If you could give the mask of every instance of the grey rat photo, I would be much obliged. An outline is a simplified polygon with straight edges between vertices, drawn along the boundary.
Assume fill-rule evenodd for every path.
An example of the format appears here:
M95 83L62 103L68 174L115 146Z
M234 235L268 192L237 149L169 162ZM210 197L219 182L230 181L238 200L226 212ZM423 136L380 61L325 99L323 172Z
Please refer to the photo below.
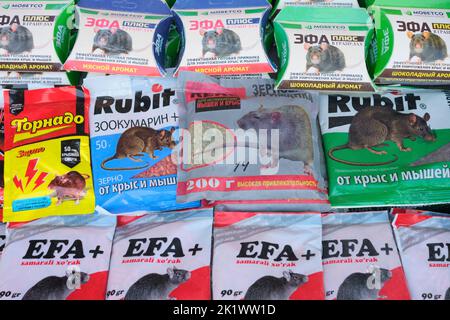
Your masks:
M448 57L447 47L445 42L442 38L435 34L427 31L420 33L407 32L408 39L411 39L410 44L410 48L409 61L417 63L426 63L441 62Z
M274 109L267 109L262 106L258 110L250 112L237 121L239 128L246 130L253 129L257 131L264 129L268 130L268 149L271 149L271 139L270 135L271 131L275 129L279 130L279 158L294 161L301 161L304 163L305 173L310 175L313 171L312 168L314 161L314 157L312 135L312 127L307 113L301 106L284 106Z
M272 276L265 276L259 279L250 286L247 291L245 295L244 300L289 300L289 297L303 284L308 283L308 276L296 273L290 270L283 272L283 277L279 278Z
M366 149L372 153L379 155L386 155L387 151L378 151L373 148L378 147L387 146L386 141L391 141L395 142L401 152L409 152L414 151L410 148L406 148L403 143L404 138L415 142L417 136L432 143L436 138L427 122L430 120L430 114L426 113L423 118L413 113L404 114L396 111L392 108L380 107L369 107L361 110L354 116L351 123L349 133L349 143L332 148L328 153L329 157L335 161L345 164L355 166L378 166L390 164L398 160L398 156L394 154L394 159L385 162L373 163L361 163L342 160L333 155L337 151L346 149L355 150Z
M33 50L34 46L33 36L30 30L23 26L14 23L9 26L4 27L0 28L0 53L2 50L4 54L16 54L29 53Z
M343 52L338 48L332 45L326 43L322 43L319 45L315 45L305 44L304 46L307 51L306 58L307 63L306 66L306 72L312 72L311 69L316 73L329 73L338 71L342 71L346 66L345 56Z
M66 174L60 176L56 176L50 183L48 187L50 190L54 190L56 194L58 200L57 205L61 204L65 198L68 198L75 201L76 205L85 196L86 190L86 180L90 178L90 175L81 174L76 171L71 171Z
M238 54L242 49L241 41L239 35L235 32L229 29L217 28L219 29L208 31L200 30L200 34L203 38L202 39L202 43L203 56L204 58L209 52L210 56L208 57L218 57L220 58L229 56L233 54Z
M146 127L132 127L123 132L118 141L115 155L104 160L101 165L102 169L110 171L117 171L138 170L147 168L150 165L147 163L142 166L126 168L110 168L106 167L106 164L111 161L117 159L129 159L135 162L143 162L143 160L136 157L143 157L145 153L148 154L151 159L158 159L154 154L156 150L161 151L164 147L172 149L175 148L176 144L171 138L176 128L172 128L169 130L157 130Z
M141 278L129 288L124 299L127 300L171 300L168 295L181 284L189 280L191 276L190 271L174 268L167 268L167 274L157 274L155 273L149 274Z
M82 272L79 273L79 280L75 277L73 272L68 271L65 276L60 277L56 276L50 276L43 279L38 282L24 294L22 300L65 300L72 292L76 290L76 286L80 284L86 284L90 278L89 274ZM76 283L78 281L81 283Z
M392 278L392 271L382 268L375 268L366 273L354 273L348 276L339 287L337 295L337 300L376 300L380 298L379 293L382 288L383 288L384 284ZM369 284L373 282L369 279L375 277L375 282L379 281L379 286L375 285L375 288L370 288ZM380 275L377 278L377 272Z
M100 50L106 55L114 55L127 54L133 50L132 37L125 31L120 29L114 28L109 29L95 29L96 34L94 38L94 42L92 52L95 53Z

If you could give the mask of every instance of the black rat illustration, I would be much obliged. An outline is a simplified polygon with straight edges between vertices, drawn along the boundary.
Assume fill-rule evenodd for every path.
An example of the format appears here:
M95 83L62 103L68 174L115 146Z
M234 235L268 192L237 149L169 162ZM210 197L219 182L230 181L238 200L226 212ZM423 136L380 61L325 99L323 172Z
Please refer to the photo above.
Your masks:
M326 43L322 43L319 45L315 45L305 44L304 46L307 51L306 59L307 61L306 72L323 73L329 73L338 71L342 71L346 66L345 56L343 52L338 48L332 45Z
M289 105L273 109L267 109L262 106L257 110L250 112L237 121L238 126L244 130L253 129L257 132L262 129L268 130L268 134L274 129L279 129L279 158L294 161L301 161L304 163L305 173L311 175L313 171L312 169L314 162L314 153L312 137L312 127L307 113L302 107L298 106ZM268 149L271 150L271 137L268 136Z
M60 277L56 276L50 276L43 279L38 282L25 293L22 300L65 300L72 292L76 290L77 285L84 284L88 282L90 278L89 274L82 272L79 273L79 280L74 275L76 271L68 271L65 276Z
M9 26L4 27L0 28L0 55L3 51L3 54L17 54L28 53L32 51L34 47L33 35L29 29L16 23L14 23Z
M290 270L283 272L283 277L279 278L272 276L265 276L259 279L250 286L247 291L245 295L244 300L289 300L289 298L301 285L305 284L308 280L308 276L296 273Z
M442 38L435 34L427 31L420 33L407 32L407 36L411 39L410 44L410 50L409 61L412 62L419 63L426 62L424 63L441 62L448 57L447 47L445 42Z
M181 284L189 280L191 276L190 271L174 268L167 268L167 274L157 274L155 273L149 274L141 278L130 287L126 293L125 300L172 300L168 295Z
M411 164L411 166L416 166L434 163L450 161L450 143L448 143L434 152L431 153Z
M143 157L145 152L153 159L158 158L153 154L156 150L160 151L165 147L172 149L175 148L176 144L171 138L176 128L171 128L171 130L157 130L146 127L133 127L126 130L119 139L117 146L115 155L104 160L101 165L104 170L115 171L138 170L147 168L149 164L148 163L143 166L127 168L107 168L105 164L115 159L122 159L127 158L136 162L142 162L144 161L135 157Z
M235 32L231 30L222 28L218 28L210 31L200 30L200 35L203 36L202 43L203 57L209 53L214 57L218 57L220 58L232 55L233 54L238 54L242 49L241 41L239 35Z
M101 50L102 53L106 55L114 55L127 54L132 51L133 51L132 38L126 31L116 28L111 28L109 29L95 29L96 34L94 38L94 42L92 52L95 53Z
M444 300L450 300L450 288L448 288L445 294Z
M392 277L392 272L387 269L374 267L376 268L369 269L367 273L354 273L348 276L339 287L337 295L337 300L375 300L380 299L379 293L387 281L389 281ZM374 284L374 288L369 287ZM374 281L370 281L372 277Z
M348 149L355 150L366 149L375 154L380 155L386 154L386 151L378 151L373 148L375 147L387 146L385 142L389 140L395 142L400 150L404 152L411 152L412 148L405 148L403 144L403 139L408 139L415 141L416 137L420 137L427 141L435 141L436 139L431 129L427 123L430 119L430 115L426 113L423 118L413 113L406 114L400 113L391 108L383 107L369 107L361 110L356 114L352 120L350 127L348 143L331 149L328 153L329 157L335 161L348 165L359 166L378 166L390 164L398 160L398 156L396 154L393 160L376 163L360 163L342 160L337 158L334 153L339 150Z
M76 205L85 196L86 180L90 178L90 175L81 174L76 171L71 171L66 174L60 176L56 176L50 183L48 187L50 190L54 190L58 199L57 205L61 204L65 198L68 198L76 201Z

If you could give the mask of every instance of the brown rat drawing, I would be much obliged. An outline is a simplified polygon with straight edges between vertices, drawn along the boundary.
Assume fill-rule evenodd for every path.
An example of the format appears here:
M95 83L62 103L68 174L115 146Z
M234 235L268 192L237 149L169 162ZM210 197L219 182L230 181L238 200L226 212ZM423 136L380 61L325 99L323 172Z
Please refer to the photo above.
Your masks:
M380 297L379 293L387 281L389 281L392 277L392 271L383 268L373 267L368 269L368 273L354 273L349 275L343 282L339 287L337 295L337 300L376 300L385 297ZM374 277L374 281L375 287L373 288L368 287L374 282L369 280ZM377 280L379 283L377 284Z
M50 190L54 190L58 199L57 205L61 204L65 198L68 198L76 201L76 205L85 196L86 192L86 180L90 178L90 175L81 174L76 171L71 171L63 175L57 176L50 182L48 187Z
M308 276L301 274L295 273L291 270L283 272L283 277L279 278L272 276L265 276L259 279L250 286L247 291L245 295L244 300L289 300L289 297L302 285L308 282Z
M407 34L408 38L411 39L410 44L410 50L409 61L412 62L419 63L426 62L424 63L441 62L448 57L447 47L445 42L442 38L435 34L427 31L420 33L414 33L410 31Z
M349 143L333 148L328 152L328 156L335 161L345 164L355 166L378 166L390 164L398 160L398 156L396 154L393 160L376 163L361 163L342 160L337 158L334 153L339 150L348 149L355 150L366 149L375 154L380 155L386 154L386 151L377 151L373 147L387 146L385 142L389 140L395 142L401 151L406 152L412 151L411 148L405 148L403 144L403 139L408 139L415 141L416 137L420 137L427 141L435 141L436 139L427 123L430 119L430 115L426 113L423 118L413 113L406 114L400 113L391 108L381 107L369 107L361 110L355 115L351 122L349 134Z
M146 127L133 127L126 130L119 139L114 156L108 158L103 161L101 165L102 169L110 171L117 171L138 170L147 168L150 165L147 163L141 167L119 168L107 168L105 164L115 159L123 159L127 158L136 162L142 162L144 161L135 157L143 157L145 152L153 159L158 158L153 154L156 150L160 151L165 147L172 149L175 148L176 144L171 138L176 128L172 128L169 130L157 130Z
M127 300L174 300L168 296L171 292L181 284L189 280L191 276L191 272L174 267L167 269L167 274L159 274L155 273L149 274L141 278L129 288L124 299Z
M319 45L312 45L305 43L304 47L307 52L306 57L307 63L306 68L306 72L312 72L309 70L314 70L314 73L329 73L338 71L342 71L346 66L345 56L343 52L338 48L332 45L326 43L322 43Z
M67 271L65 276L60 277L56 276L50 276L43 279L38 282L25 293L22 300L66 300L71 293L76 290L77 282L77 277L73 276L75 274L74 271ZM90 278L89 274L80 271L79 276L79 284L84 284L88 282Z

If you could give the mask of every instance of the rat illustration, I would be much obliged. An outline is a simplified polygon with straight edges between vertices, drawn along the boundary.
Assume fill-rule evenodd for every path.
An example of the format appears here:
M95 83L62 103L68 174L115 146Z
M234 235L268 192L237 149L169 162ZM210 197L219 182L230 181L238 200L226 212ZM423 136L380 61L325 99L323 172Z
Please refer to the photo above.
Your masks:
M167 268L167 274L157 274L155 273L149 274L141 278L130 287L125 296L125 300L174 300L168 296L171 292L181 284L189 280L191 276L190 271L174 268Z
M442 38L435 34L427 31L420 33L414 33L410 31L406 35L411 39L410 44L410 50L409 61L411 62L420 63L424 62L428 63L437 62L441 62L448 57L447 47L445 42Z
M122 159L127 158L136 162L144 162L140 159L136 159L136 157L142 157L146 153L153 159L158 158L153 154L156 150L160 151L165 147L172 149L175 148L176 144L172 139L173 132L175 131L175 127L168 130L157 130L146 127L133 127L126 130L119 139L117 146L115 155L104 160L101 165L104 170L115 171L138 170L147 168L149 164L147 163L143 166L139 167L125 168L107 168L105 164L115 159Z
M404 152L411 152L412 148L405 148L403 144L403 139L408 139L415 141L416 137L420 137L427 141L435 141L436 139L427 123L430 119L430 115L426 113L423 118L413 113L406 114L400 113L391 108L383 107L369 107L361 110L356 114L352 120L350 127L348 143L331 149L328 153L329 157L335 161L345 164L355 166L378 166L390 164L398 160L398 156L394 155L394 159L386 162L372 163L360 163L347 161L336 158L334 154L337 150L349 149L353 150L366 149L375 154L380 155L388 154L385 151L376 151L374 147L386 146L386 141L390 140L396 143L400 150Z
M306 72L321 73L329 73L338 71L342 71L346 66L345 56L343 52L338 48L332 45L326 43L322 43L318 45L313 46L305 43L304 47L307 52L306 58L307 62L306 68Z
M259 279L250 286L247 291L245 295L244 300L289 300L289 298L298 288L300 286L308 281L308 276L296 273L290 270L283 272L283 277L279 278L272 276L265 276Z
M450 288L448 288L446 292L444 300L450 300Z
M450 143L448 143L436 151L429 154L417 161L411 164L411 166L416 166L434 163L450 161Z
M250 112L237 121L238 126L244 130L253 129L257 132L262 129L268 130L268 135L272 129L279 129L279 158L294 161L301 161L304 163L305 173L311 176L313 171L314 156L312 136L312 127L307 113L302 107L298 106L289 105L273 109L266 109L262 106L256 111ZM271 138L269 135L267 148L271 150Z
M79 279L73 275L75 271L67 271L65 276L60 277L56 276L50 276L43 279L38 282L25 293L22 300L65 300L72 292L76 290L78 284L86 284L90 278L89 274L82 272L79 273Z
M219 28L210 31L206 31L202 29L200 31L200 35L203 36L202 42L203 54L204 58L209 52L209 56L222 58L234 54L238 54L242 49L241 41L239 35L233 31L228 29Z
M69 198L75 200L77 205L79 202L85 195L86 179L90 179L90 175L81 174L76 171L71 171L64 175L57 176L51 181L48 187L50 190L54 190L58 199L57 205L59 205L63 202L65 198Z
M34 47L33 35L29 29L16 23L14 23L9 26L4 27L0 28L0 54L17 54L28 53L32 51Z
M367 272L368 273L354 273L348 276L340 286L337 295L337 300L375 300L380 299L379 293L387 281L389 281L392 277L392 272L387 269L371 266ZM374 287L370 288L372 284Z
M132 38L126 31L119 29L115 28L107 29L99 29L97 28L94 30L96 34L94 38L94 42L92 52L95 53L101 52L102 54L109 55L114 55L127 54L131 51L133 51L132 44Z

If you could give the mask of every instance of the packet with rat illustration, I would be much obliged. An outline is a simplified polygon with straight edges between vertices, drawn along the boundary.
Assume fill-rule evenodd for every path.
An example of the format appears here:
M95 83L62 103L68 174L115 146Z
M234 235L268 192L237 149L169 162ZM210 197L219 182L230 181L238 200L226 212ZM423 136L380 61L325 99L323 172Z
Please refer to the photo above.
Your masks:
M326 300L409 300L410 298L403 269L388 217L388 213L384 211L373 212L343 213L324 214L322 218L323 230L323 251L322 255L326 296Z
M57 0L31 1L21 0L17 1L5 0L0 0L1 13L0 18L0 85L35 84L60 85L77 84L78 75L73 73L66 73L62 67L71 47L71 39L73 35L73 0Z
M63 87L57 88L30 90L20 90L12 89L4 93L5 105L5 184L4 221L9 222L27 221L38 218L57 215L90 214L94 212L95 201L92 180L89 140L89 101L84 89L77 87Z
M216 212L214 223L214 242L212 274L213 300L324 300L324 286L321 259L321 213L270 213L248 212Z
M125 2L100 0L80 0L76 7L76 18L78 30L78 35L73 50L64 65L66 70L115 74L158 77L166 74L165 66L166 42L172 20L171 11L165 2L158 0L129 0Z
M49 217L23 223L9 223L7 229L7 240L0 265L0 296L0 300L105 300L112 242L116 223L116 217L96 214L88 216Z
M377 59L372 62L373 66L375 83L382 85L420 85L433 86L450 85L450 59L449 55L450 37L450 2L446 0L423 1L419 0L377 0L368 10L374 18L376 25L376 44L373 49Z
M450 120L450 92L423 90L419 91L389 92L370 95L351 95L341 94L321 96L320 119L328 170L330 204L336 208L406 206L421 206L448 203L450 195Z
M266 0L207 0L203 1L189 0L178 0L172 8L178 28L182 37L182 49L180 53L180 59L177 71L191 71L200 72L212 75L235 75L272 73L276 72L276 67L269 58L264 48L265 34L271 8Z
M399 247L401 257L412 299L417 300L450 300L450 217L434 213L419 211L411 211L404 213L393 210L394 220L392 224L397 242Z
M212 209L205 209L160 213L151 213L141 216L118 216L118 225L114 238L107 294L107 300L209 300L211 295L210 267L211 255L213 213Z
M369 49L374 37L374 33L372 21L366 10L359 8L341 8L287 7L280 12L274 21L276 42L280 59L280 70L277 80L277 89L302 90L316 90L332 92L350 91L357 92L371 92L376 91L371 79L367 66L366 61L369 56Z
M181 202L205 199L212 201L247 201L301 199L308 203L318 203L328 207L325 176L319 141L319 133L317 120L318 106L318 95L310 92L298 92L274 91L274 80L232 80L216 79L199 73L185 72L180 75L178 98L180 102L180 114L181 142L178 146L178 180L177 199ZM302 206L295 208L302 212Z
M116 76L87 78L84 82L84 86L90 93L90 111L91 143L93 160L94 184L97 204L113 214L139 214L139 212L160 211L168 211L198 206L198 202L182 204L176 203L177 173L176 157L171 156L178 142L177 134L179 117L175 90L177 82L172 78L155 78Z

